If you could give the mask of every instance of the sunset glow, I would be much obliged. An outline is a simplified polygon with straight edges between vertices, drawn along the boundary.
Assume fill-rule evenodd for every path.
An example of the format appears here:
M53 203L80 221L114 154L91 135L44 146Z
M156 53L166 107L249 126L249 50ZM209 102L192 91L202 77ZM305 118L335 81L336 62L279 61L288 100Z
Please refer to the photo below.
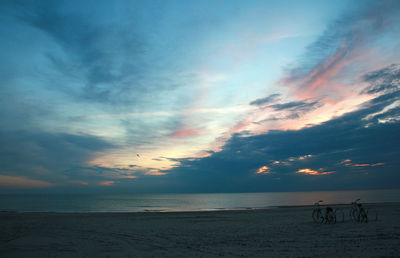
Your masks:
M271 168L267 166L263 166L261 167L257 170L256 174L269 174L271 173L270 169Z
M0 189L43 189L64 192L86 191L145 192L250 192L353 188L391 188L399 186L400 120L400 3L395 1L269 1L100 1L95 3L59 0L55 1L7 1L0 3L2 18L0 25L0 121ZM345 183L355 180L358 185Z
M307 168L303 169L299 169L296 173L311 175L325 175L335 173L335 171L323 171L323 169L315 170Z

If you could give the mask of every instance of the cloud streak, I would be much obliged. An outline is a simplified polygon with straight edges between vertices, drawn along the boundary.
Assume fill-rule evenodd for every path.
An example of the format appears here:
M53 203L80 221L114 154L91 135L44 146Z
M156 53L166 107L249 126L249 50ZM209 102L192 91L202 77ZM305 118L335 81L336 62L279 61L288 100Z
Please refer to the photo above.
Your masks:
M104 26L93 22L89 15L82 13L69 14L64 11L66 3L62 2L45 1L38 3L26 3L19 5L19 13L15 15L19 20L44 34L60 46L63 52L49 51L47 57L54 70L69 80L74 87L58 82L54 88L61 90L77 98L81 98L89 101L108 102L115 104L125 100L123 96L133 91L134 87L128 86L134 81L139 81L144 71L141 57L145 50L144 39L131 32L127 34L128 28L112 24ZM102 17L106 20L110 17ZM124 56L130 58L120 58Z
M279 97L282 95L280 94L272 94L264 98L260 98L253 101L248 104L252 105L261 106L263 105L270 104L279 100Z
M256 3L227 3L121 2L99 2L95 4L73 1L8 1L0 3L2 14L0 52L0 176L10 187L54 189L99 189L103 191L173 192L286 191L296 190L383 187L397 186L398 176L394 171L398 168L398 125L400 121L399 54L400 3L393 1L359 3L339 2L325 4L304 2L289 10L280 2ZM324 25L344 10L345 14L329 26Z
M13 189L18 188L24 188L22 189L29 188L44 188L56 186L54 184L44 181L32 179L22 176L12 176L0 175L0 188L9 188Z
M299 174L312 175L326 175L335 173L337 171L324 171L324 169L320 168L319 170L315 170L308 168L303 168L305 169L300 169L295 172Z
M318 105L318 102L314 102L298 101L292 101L294 102L289 102L280 104L276 104L268 106L268 107L273 109L277 111L292 109L293 110L303 112L310 110L314 108Z
M194 160L181 160L181 165L170 170L168 177L175 182L174 186L183 191L205 191L211 192L218 191L244 191L309 190L338 189L374 187L396 187L398 180L397 168L400 164L397 158L400 135L397 129L398 122L383 125L379 123L379 119L386 116L392 116L400 114L400 109L388 110L379 117L375 117L368 121L363 120L367 115L379 110L400 98L400 91L378 96L366 103L359 109L318 125L295 130L277 130L257 135L235 134L221 147L221 151L213 153L210 156ZM265 174L269 177L254 177ZM350 160L359 160L355 164ZM191 190L186 185L193 186ZM298 175L310 175L301 177Z
M313 43L309 45L303 56L292 65L286 69L284 75L276 85L288 91L288 93L279 95L274 94L250 102L250 105L261 107L255 111L249 111L247 116L236 124L228 134L246 131L256 134L278 129L297 129L325 122L333 118L358 109L363 103L372 99L371 93L380 91L384 93L378 86L396 91L397 66L389 63L397 61L395 56L386 58L384 61L372 62L373 57L381 60L381 56L385 55L385 47L376 48L379 37L398 41L398 37L395 36L396 32L392 27L400 24L399 2L384 1L356 8L343 15L328 27L320 37ZM374 87L373 79L386 77L386 82L378 81ZM279 103L278 98L286 100Z
M345 67L348 70L355 65L367 54L370 43L376 41L377 37L390 30L391 26L399 23L399 3L391 1L382 1L373 5L362 8L357 12L345 15L339 20L330 26L320 38L313 44L309 48L300 67L289 69L287 76L281 80L281 84L291 88L300 98L307 98L319 96L325 94L338 92L342 86L339 75Z
M364 89L362 93L371 94L382 93L382 92L386 93L395 91L399 90L400 86L399 78L400 78L400 64L391 64L391 65L382 69L368 73L363 76L363 80L369 83L371 85Z
M64 182L77 180L80 181L86 181L84 175L76 171L74 176L65 174L65 171L75 167L83 166L99 152L116 147L100 138L86 135L53 134L47 133L38 133L22 131L14 132L0 131L0 173L8 184L12 184L29 187L29 185L37 187L45 187L55 185L63 185Z

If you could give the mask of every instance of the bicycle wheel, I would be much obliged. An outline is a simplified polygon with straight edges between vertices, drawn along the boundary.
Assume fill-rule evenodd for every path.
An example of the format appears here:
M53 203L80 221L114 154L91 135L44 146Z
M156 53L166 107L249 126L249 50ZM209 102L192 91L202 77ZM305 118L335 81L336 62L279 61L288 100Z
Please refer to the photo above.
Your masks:
M317 219L317 211L315 210L313 210L312 214L312 218L314 222L318 222Z
M358 210L353 210L351 213L351 215L353 222L359 222L360 220L360 214L356 211Z
M354 223L355 219L353 215L354 210L352 208L349 212L349 216Z
M336 215L334 213L330 213L326 215L326 219L325 223L331 224L335 224L336 222Z
M363 222L368 223L368 217L366 212L364 212L366 211L362 209L360 212L360 222Z
M323 216L322 215L321 211L317 210L314 210L312 214L312 219L313 217L314 222L318 223L322 223L324 220Z

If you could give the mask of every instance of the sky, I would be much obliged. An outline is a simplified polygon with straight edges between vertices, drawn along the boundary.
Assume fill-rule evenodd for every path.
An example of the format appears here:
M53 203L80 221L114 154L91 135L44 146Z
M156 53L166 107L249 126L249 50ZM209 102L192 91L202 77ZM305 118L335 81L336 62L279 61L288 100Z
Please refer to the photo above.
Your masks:
M177 1L0 1L0 192L114 192L147 193L306 191L323 190L400 188L400 45L400 1Z

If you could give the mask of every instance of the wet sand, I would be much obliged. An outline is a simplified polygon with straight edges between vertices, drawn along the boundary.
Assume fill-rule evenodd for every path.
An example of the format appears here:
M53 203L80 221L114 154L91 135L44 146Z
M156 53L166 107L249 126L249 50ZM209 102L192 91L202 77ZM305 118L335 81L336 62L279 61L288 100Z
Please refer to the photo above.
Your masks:
M339 216L337 224L315 224L311 218L312 207L294 207L263 210L196 212L160 213L24 213L0 212L0 257L215 257L219 256L270 257L352 257L400 257L400 204L371 204L367 206L378 211L378 220L365 223L353 223L348 216L348 207L343 207L346 212L344 220Z

